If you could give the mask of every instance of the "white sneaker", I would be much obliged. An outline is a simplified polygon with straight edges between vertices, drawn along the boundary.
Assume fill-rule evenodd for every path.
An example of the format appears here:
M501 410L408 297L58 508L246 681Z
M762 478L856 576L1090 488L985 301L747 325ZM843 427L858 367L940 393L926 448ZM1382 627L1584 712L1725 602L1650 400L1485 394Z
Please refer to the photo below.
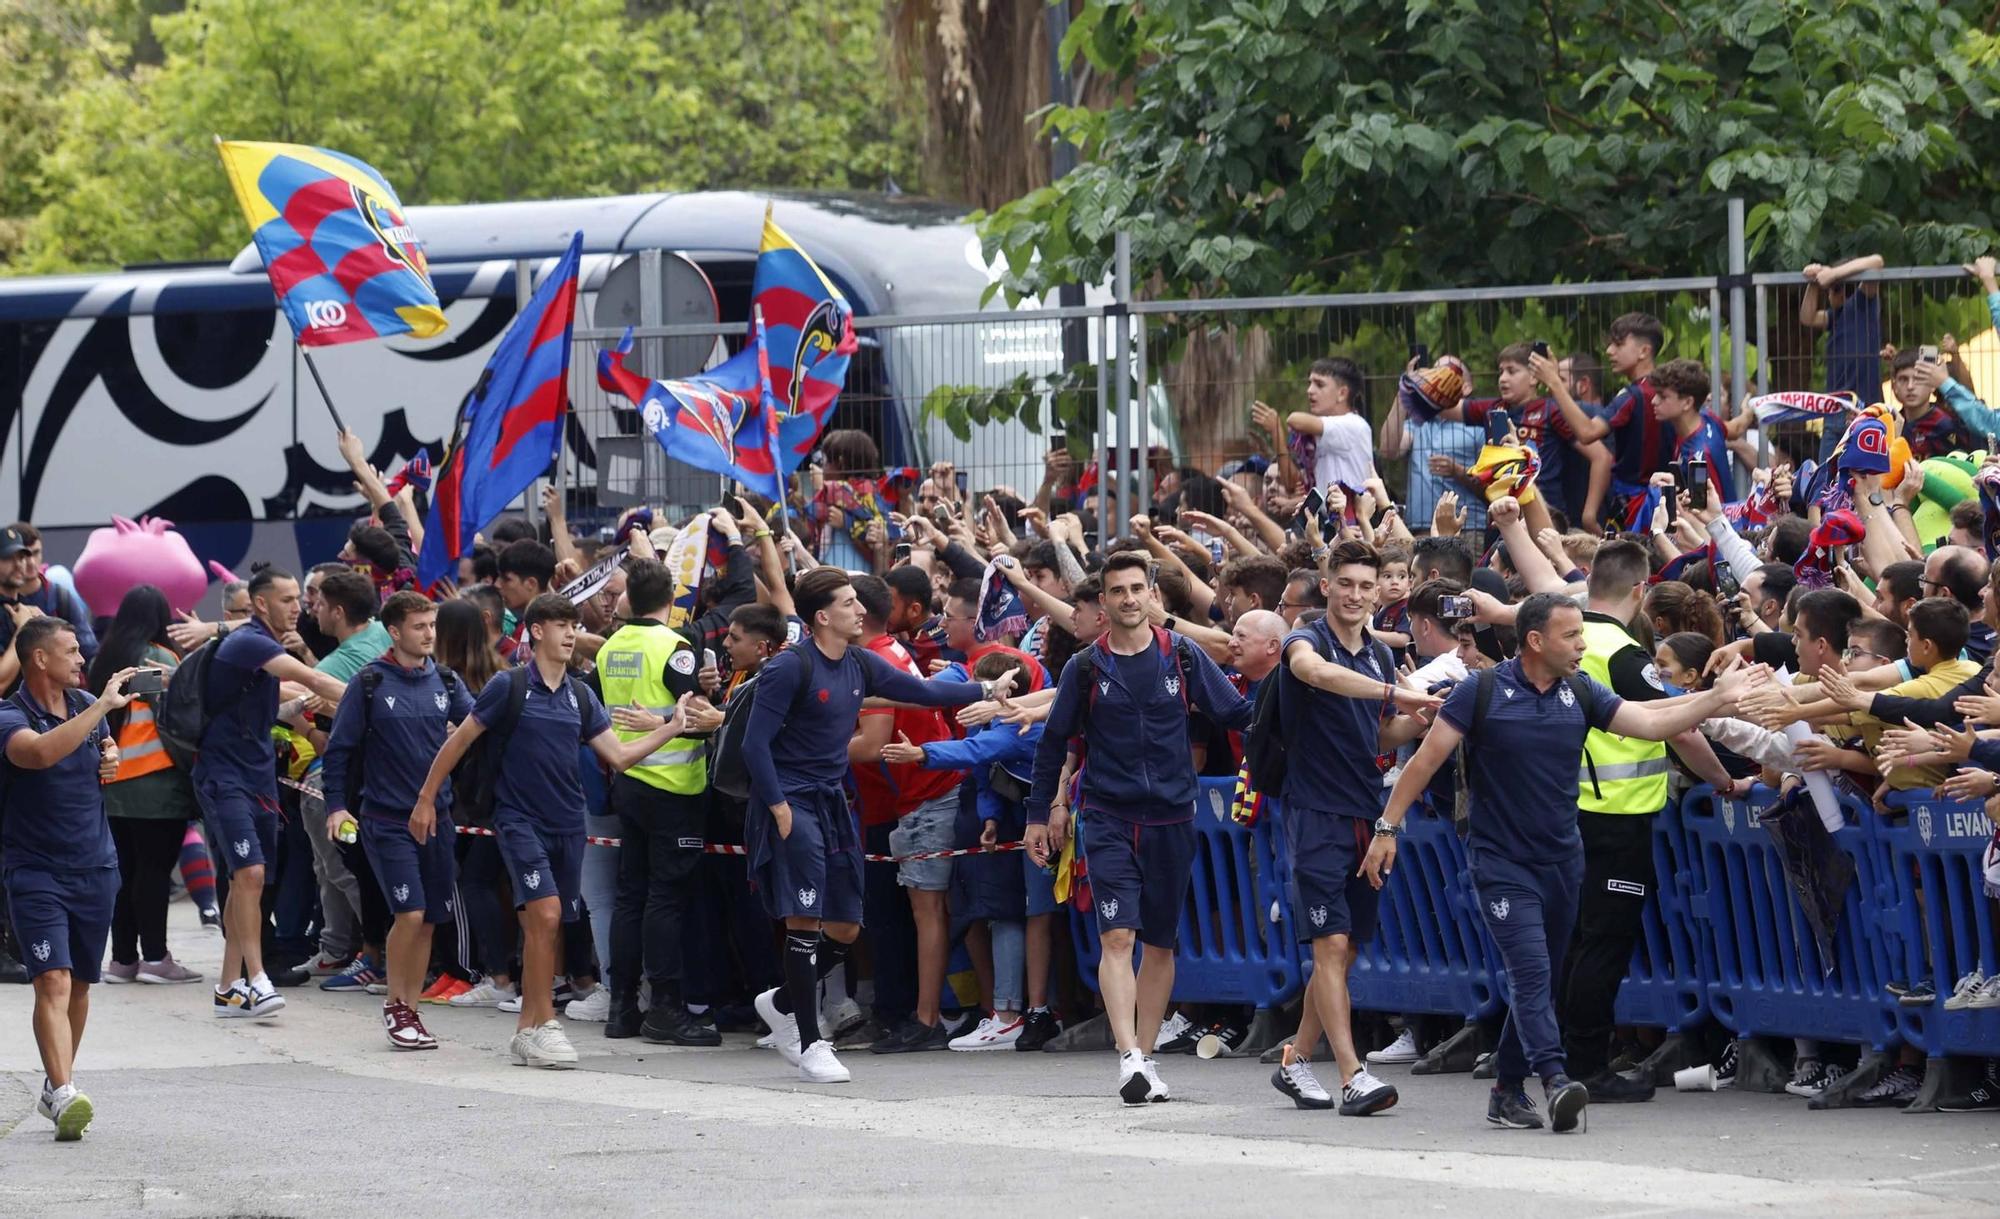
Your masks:
M45 1076L44 1082L36 1108L37 1114L52 1122L56 1119L53 1107L54 1092Z
M276 1017L287 1005L287 1001L274 986L268 983L261 987L252 982L248 988L248 1000L245 1014L253 1018L262 1020Z
M1333 1106L1333 1099L1316 1078L1308 1061L1303 1057L1294 1057L1291 1062L1281 1064L1272 1076L1273 1086L1292 1099L1296 1107L1304 1109L1327 1109Z
M564 1007L564 1015L571 1020L598 1023L607 1022L610 1012L610 995L607 987L599 985L586 996L573 999Z
M55 1134L56 1141L75 1141L80 1139L94 1115L93 1103L71 1083L55 1090L50 1094L49 1103L56 1129Z
M1970 1007L1975 996L1988 982L1981 969L1977 968L1960 978L1954 987L1950 996L1945 1000L1944 1009L1952 1011L1963 1010Z
M483 979L468 990L447 1000L447 1005L463 1007L495 1007L511 996L511 992L497 986L489 980Z
M949 1042L948 1047L952 1051L973 1052L1008 1049L1017 1042L1025 1028L1025 1016L1015 1015L1010 1022L1003 1023L997 1016L987 1015L974 1030Z
M773 1045L794 1065L802 1064L802 1048L799 1043L799 1033L796 1019L791 1015L778 1012L774 1004L779 988L773 988L757 995L753 1002L755 1009L771 1030L773 1037Z
M1186 1016L1177 1011L1161 1023L1154 1043L1156 1047L1166 1047L1187 1033L1193 1026Z
M495 1007L501 1012L511 1014L519 1014L522 1009L522 997L516 993L507 996L496 1003Z
M1119 1065L1120 1080L1118 1091L1122 1102L1127 1106L1140 1106L1146 1104L1151 1085L1146 1073L1147 1060L1135 1049L1121 1055Z
M1141 1069L1148 1086L1146 1101L1154 1103L1171 1101L1171 1095L1167 1087L1158 1074L1157 1065L1152 1057L1144 1057Z
M1968 1010L1976 1010L2000 1008L2000 971L1988 978L1966 998L1962 1008Z
M776 1045L775 1033L768 1032L758 1037L755 1043L755 1047L761 1049L774 1049Z
M348 968L352 958L335 958L321 951L303 965L311 977L325 977L340 974Z
M552 1019L538 1026L518 1032L509 1047L519 1065L549 1069L569 1069L578 1063L578 1055L560 1024Z
M851 1081L851 1073L836 1057L831 1044L825 1040L818 1040L804 1050L799 1063L800 1076L807 1083L845 1083Z
M1406 1027L1401 1032L1397 1039L1385 1048L1369 1052L1366 1056L1367 1063L1378 1065L1405 1064L1414 1063L1420 1059L1412 1030Z
M865 1023L866 1017L860 1006L853 998L843 995L835 1002L825 1007L822 1012L819 1027L829 1041L836 1041L842 1036Z

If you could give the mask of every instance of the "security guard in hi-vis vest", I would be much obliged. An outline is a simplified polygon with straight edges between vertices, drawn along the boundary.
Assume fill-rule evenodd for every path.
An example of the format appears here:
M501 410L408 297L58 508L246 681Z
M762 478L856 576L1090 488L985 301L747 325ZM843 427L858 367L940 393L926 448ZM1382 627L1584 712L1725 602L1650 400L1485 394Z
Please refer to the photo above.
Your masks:
M709 797L705 746L701 735L678 736L630 770L612 777L609 807L620 823L621 845L610 947L611 1012L605 1029L608 1037L644 1036L646 1040L683 1045L718 1045L720 1034L696 1021L686 1009L682 989L685 932L702 850ZM606 707L640 707L664 720L683 694L698 693L699 652L680 631L666 624L675 592L672 572L658 560L639 560L628 566L627 596L631 618L607 639L596 658L596 675ZM689 725L712 731L721 715L698 699L692 706ZM637 993L642 975L652 988L650 1007L642 1022ZM644 733L620 727L619 738L629 740Z
M1592 1102L1615 1103L1651 1099L1652 1083L1612 1074L1608 1069L1615 999L1640 933L1643 906L1655 883L1653 840L1655 817L1669 803L1669 744L1593 729L1587 736L1578 774L1578 826L1584 849L1585 872L1575 934L1569 947L1558 1006L1570 1074L1587 1085ZM1635 638L1630 625L1640 612L1651 567L1641 545L1624 541L1601 548L1592 564L1583 623L1585 651L1578 668L1630 703L1668 699L1648 650ZM1731 780L1697 727L1672 738L1671 747L1703 780L1726 788Z

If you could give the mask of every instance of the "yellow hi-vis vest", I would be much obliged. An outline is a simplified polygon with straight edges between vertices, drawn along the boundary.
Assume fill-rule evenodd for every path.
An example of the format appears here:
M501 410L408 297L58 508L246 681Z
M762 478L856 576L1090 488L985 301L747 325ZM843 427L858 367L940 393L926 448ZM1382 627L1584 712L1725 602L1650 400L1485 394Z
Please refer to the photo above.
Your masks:
M595 659L606 707L628 706L635 703L665 718L673 714L675 699L665 684L664 673L669 664L684 665L686 674L694 673L695 655L680 632L651 620L622 626L607 639ZM636 780L668 792L691 795L701 793L707 786L706 746L701 738L682 737L672 740L626 772ZM621 740L630 741L646 734L635 731L617 731Z
M1587 734L1579 776L1579 808L1585 811L1618 814L1649 814L1659 812L1668 802L1669 763L1665 744L1593 729ZM1586 650L1579 669L1609 688L1612 683L1608 664L1613 655L1625 648L1639 645L1624 627L1586 617L1583 627Z

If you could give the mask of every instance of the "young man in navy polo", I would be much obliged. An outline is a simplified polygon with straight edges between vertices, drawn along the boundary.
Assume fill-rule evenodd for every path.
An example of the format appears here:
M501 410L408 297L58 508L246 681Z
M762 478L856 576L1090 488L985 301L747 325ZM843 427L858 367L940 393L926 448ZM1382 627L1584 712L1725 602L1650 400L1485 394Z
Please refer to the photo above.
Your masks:
M744 827L750 874L769 915L785 923L784 985L756 996L755 1004L780 1050L809 1083L840 1083L851 1079L817 1026L818 981L843 961L862 922L863 864L857 824L842 791L862 704L868 695L928 707L955 707L988 698L1004 699L1012 688L1012 674L986 683L928 680L901 671L862 646L863 610L848 572L824 565L800 576L792 593L798 615L808 626L811 638L774 656L760 669L743 753L753 792Z
M560 924L578 919L585 834L585 796L581 784L578 743L585 744L616 773L630 768L683 732L686 717L681 706L661 727L629 742L620 742L601 703L588 686L568 672L581 618L576 606L559 594L543 593L527 605L523 622L533 649L530 661L487 682L468 716L451 735L432 762L410 812L412 828L437 825L437 806L450 773L480 737L491 730L501 737L489 746L497 764L493 824L502 859L508 868L522 928L521 1015L509 1050L518 1064L564 1070L575 1065L578 1055L554 1015L553 992Z
M211 851L229 870L230 884L223 914L224 955L212 1006L217 1017L269 1018L286 1006L263 969L261 903L267 862L275 863L279 824L277 777L271 734L277 719L280 680L299 684L331 704L344 694L345 684L288 653L278 640L296 629L302 604L299 583L282 570L267 567L253 574L248 584L253 617L229 630L208 664L203 701L209 717L191 779L209 826Z
M1352 1116L1372 1115L1396 1104L1398 1092L1368 1072L1354 1048L1347 981L1360 947L1371 939L1377 926L1378 892L1358 874L1382 806L1382 769L1376 759L1423 733L1430 718L1394 715L1395 659L1389 648L1368 633L1381 559L1375 548L1356 540L1335 546L1323 563L1322 588L1329 602L1325 618L1285 637L1279 674L1280 716L1288 743L1288 768L1282 792L1282 821L1293 861L1293 909L1300 937L1311 944L1315 968L1303 1005L1300 1027L1271 1080L1301 1108L1332 1108L1335 1102L1313 1075L1307 1059L1323 1030L1331 1043L1342 1082L1339 1112ZM1343 676L1367 679L1369 695L1357 698L1332 692Z
M95 701L79 689L86 666L75 630L63 619L37 616L20 627L12 641L22 677L19 689L0 706L0 753L4 753L5 810L0 819L0 873L4 873L8 910L34 990L34 1031L46 1075L36 1110L55 1124L58 1141L78 1140L94 1115L91 1100L74 1085L72 1070L88 1016L90 986L98 981L119 883L118 861L102 801L101 785L118 767L116 740L103 724L106 715L131 701L124 688L135 669L115 673Z
M437 607L420 593L405 589L390 596L378 615L392 643L387 653L371 661L351 683L335 717L325 755L323 774L329 838L348 815L350 778L359 766L359 839L394 919L387 941L387 993L383 1006L384 1033L398 1050L432 1049L438 1044L416 1013L430 959L433 926L454 918L456 829L449 813L449 781L439 792L434 815L422 818L414 810L424 777L455 723L463 723L473 706L463 683L434 664Z
M1542 1122L1523 1087L1531 1071L1542 1079L1552 1132L1583 1129L1588 1095L1583 1083L1569 1079L1553 1001L1579 905L1585 865L1577 821L1578 777L1586 735L1592 728L1650 740L1664 740L1734 708L1739 693L1769 677L1763 667L1725 672L1709 691L1641 704L1629 703L1577 668L1585 650L1582 612L1572 600L1546 593L1530 596L1516 610L1520 656L1456 685L1425 739L1395 785L1362 869L1378 890L1396 863L1396 831L1439 767L1465 742L1471 805L1467 863L1485 921L1509 974L1510 1007L1501 1036L1487 1121L1513 1129L1541 1128Z
M1189 889L1195 845L1193 822L1198 782L1188 744L1188 716L1197 709L1224 728L1246 728L1253 709L1211 659L1177 633L1150 626L1148 561L1135 552L1111 556L1103 568L1101 601L1112 623L1105 635L1066 664L1037 750L1025 842L1039 864L1060 848L1069 811L1058 781L1074 737L1087 745L1082 771L1079 835L1087 855L1101 946L1098 974L1105 1009L1120 1055L1119 1095L1128 1106L1171 1099L1150 1054L1170 997L1180 914ZM1142 967L1135 976L1131 962L1134 939L1143 945Z

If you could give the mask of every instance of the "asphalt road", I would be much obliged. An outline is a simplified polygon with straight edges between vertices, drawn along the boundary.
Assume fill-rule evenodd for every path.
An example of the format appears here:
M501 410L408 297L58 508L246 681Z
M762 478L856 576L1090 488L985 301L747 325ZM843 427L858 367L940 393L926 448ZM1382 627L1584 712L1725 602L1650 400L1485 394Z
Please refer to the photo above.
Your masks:
M39 1077L25 987L0 987L0 1215L613 1215L1124 1216L1323 1214L1614 1215L1909 1215L2000 1212L2000 1118L1865 1111L1807 1112L1803 1101L1757 1094L1663 1094L1649 1105L1596 1108L1583 1135L1503 1131L1484 1123L1484 1086L1463 1076L1414 1078L1396 1067L1379 1072L1403 1089L1398 1107L1370 1120L1292 1109L1254 1060L1165 1060L1174 1102L1129 1111L1116 1102L1111 1054L843 1055L856 1076L849 1086L806 1088L778 1056L733 1035L720 1050L679 1050L602 1038L600 1025L571 1025L583 1062L574 1072L527 1071L504 1056L513 1016L427 1008L440 1051L395 1054L379 1034L378 999L293 990L284 1016L269 1025L217 1021L209 1012L205 987L100 987L78 1074L99 1115L83 1143L58 1145L32 1105ZM213 972L221 944L176 905L171 945L187 964Z

